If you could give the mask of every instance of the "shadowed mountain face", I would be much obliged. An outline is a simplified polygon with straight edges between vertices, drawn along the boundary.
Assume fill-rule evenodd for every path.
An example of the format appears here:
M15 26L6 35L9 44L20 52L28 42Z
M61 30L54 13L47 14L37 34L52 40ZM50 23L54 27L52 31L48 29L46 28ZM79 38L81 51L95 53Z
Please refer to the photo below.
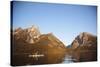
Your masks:
M12 62L11 64L14 66L19 65L24 65L39 64L48 64L61 63L63 60L65 56L65 52L66 48L62 42L58 39L51 33L45 34L41 34L37 28L33 27L25 29L23 29L19 28L12 32L12 60L11 58Z
M72 51L73 51L72 55L74 56L72 57L78 60L75 60L79 62L84 61L96 61L97 59L97 37L89 33L84 32L82 33L76 37L74 41L72 42L71 47Z

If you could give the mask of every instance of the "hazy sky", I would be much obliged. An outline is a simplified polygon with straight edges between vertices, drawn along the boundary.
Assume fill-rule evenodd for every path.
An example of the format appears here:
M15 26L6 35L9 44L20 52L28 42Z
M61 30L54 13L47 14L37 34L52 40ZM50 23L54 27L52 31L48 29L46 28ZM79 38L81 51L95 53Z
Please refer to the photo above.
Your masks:
M16 28L20 27L24 28L31 27L33 25L34 25L38 26L41 32L46 34L47 33L52 32L53 34L67 45L71 44L71 43L76 36L82 32L89 32L95 35L97 34L97 24L96 26L97 22L97 7L95 6L78 5L62 4L56 4L44 3L28 2L20 2L17 1L13 2L13 27Z

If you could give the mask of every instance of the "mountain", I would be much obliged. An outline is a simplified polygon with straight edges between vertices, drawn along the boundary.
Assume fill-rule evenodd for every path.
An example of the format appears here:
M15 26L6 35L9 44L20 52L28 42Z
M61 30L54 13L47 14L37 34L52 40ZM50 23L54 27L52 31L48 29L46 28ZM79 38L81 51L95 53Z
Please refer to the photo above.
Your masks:
M72 54L73 58L75 58L77 62L90 61L96 61L97 59L97 37L89 33L85 32L84 32L80 34L79 34L72 43L71 46Z
M64 44L56 37L52 34L54 33L41 34L37 28L32 26L31 28L27 28L25 29L19 28L13 31L12 34L12 43L11 41L12 47L12 65L21 65L34 64L38 64L36 63L41 64L45 64L60 63L62 61L63 61L64 58L63 58L65 55L66 48ZM31 55L39 53L37 54L42 54L45 56L41 58L40 58L38 62L36 59L37 58L28 57Z
M97 42L97 37L89 33L85 32L81 33L75 38L75 39L72 43L71 45L73 49L76 48L83 46L89 46L87 47L91 46L95 46Z

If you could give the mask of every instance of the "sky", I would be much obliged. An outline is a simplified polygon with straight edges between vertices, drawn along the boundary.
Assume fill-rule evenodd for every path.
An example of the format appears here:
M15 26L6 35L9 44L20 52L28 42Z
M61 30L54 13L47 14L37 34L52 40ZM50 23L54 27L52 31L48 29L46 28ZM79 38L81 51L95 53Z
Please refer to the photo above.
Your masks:
M15 1L11 4L13 5L12 14L13 14L12 17L13 28L19 28L17 27L25 28L32 27L30 26L34 25L38 26L40 31L42 34L46 34L51 32L58 38L67 46L68 45L70 45L77 35L78 35L82 32L88 32L94 35L97 35L97 8L96 6L88 5L83 5L67 4L57 4L45 3L29 2L17 1Z

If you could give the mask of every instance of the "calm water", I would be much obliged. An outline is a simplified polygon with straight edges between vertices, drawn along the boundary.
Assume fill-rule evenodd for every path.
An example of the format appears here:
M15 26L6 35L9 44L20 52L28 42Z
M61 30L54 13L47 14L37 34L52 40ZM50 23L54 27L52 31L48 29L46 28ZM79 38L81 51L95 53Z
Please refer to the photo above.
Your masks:
M46 55L48 56L42 55L36 55L38 54L32 55L28 55L28 56L24 54L25 55L15 55L14 58L13 62L15 62L12 64L20 66L27 65L35 65L48 64L59 64L57 63L61 64L59 63L63 64L70 63L74 63L72 62L76 59L72 59L72 56L67 54L68 55L60 55L62 54L56 55Z
M75 59L74 58L73 60L71 55L66 55L62 63L62 64L65 63L73 63Z
M70 54L66 53L68 54L64 53L66 54L62 53L53 53L53 52L46 54L40 54L36 53L33 55L31 55L27 53L23 53L19 54L20 53L16 54L13 54L12 59L12 64L15 66L32 65L36 65L49 64L64 64L77 62L86 61L96 61L97 59L96 60L97 55L95 51L89 52L83 51L85 52L81 52L81 57L78 53L72 54L68 53ZM73 59L74 58L76 59Z

